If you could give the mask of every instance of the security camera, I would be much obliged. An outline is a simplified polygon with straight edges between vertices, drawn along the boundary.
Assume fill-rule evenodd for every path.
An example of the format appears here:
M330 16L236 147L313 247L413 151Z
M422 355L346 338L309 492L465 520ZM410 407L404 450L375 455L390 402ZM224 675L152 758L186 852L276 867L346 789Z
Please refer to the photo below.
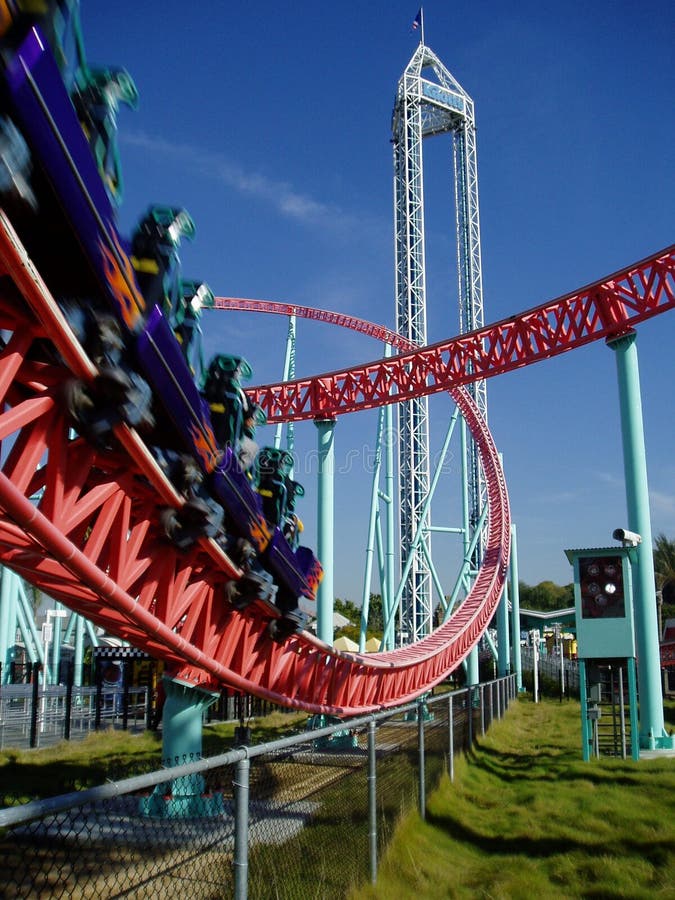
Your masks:
M624 546L630 546L634 547L640 544L642 541L640 534L622 528L618 528L613 531L613 538L622 542Z

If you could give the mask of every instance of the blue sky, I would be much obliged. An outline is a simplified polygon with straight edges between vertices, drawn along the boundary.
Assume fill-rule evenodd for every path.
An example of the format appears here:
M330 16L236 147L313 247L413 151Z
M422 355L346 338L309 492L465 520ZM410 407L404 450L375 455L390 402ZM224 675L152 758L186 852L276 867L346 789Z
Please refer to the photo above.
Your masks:
M82 19L90 63L126 66L140 90L139 110L120 112L120 147L127 190L119 224L126 234L151 202L186 206L197 224L197 237L181 251L184 276L205 279L217 295L283 300L343 311L394 326L394 287L391 116L396 84L420 39L409 28L419 7L401 2L319 4L303 2L179 3L172 0L103 4L83 1ZM668 2L478 2L437 0L424 5L426 42L472 97L476 106L485 321L495 321L582 286L673 242L675 65L672 56L673 10ZM612 353L601 343L488 382L489 424L503 457L519 545L520 577L532 585L542 580L572 581L564 547L605 546L626 518L615 365ZM675 313L667 313L638 329L653 529L675 539L675 418L673 408ZM375 414L365 413L341 418L336 429L336 596L360 599ZM450 139L436 138L424 144L426 201L429 340L458 333ZM257 384L280 378L287 322L266 317L212 312L204 317L207 350L240 352L250 360ZM362 336L300 322L296 374L326 371L380 356L380 347ZM308 544L315 544L315 427L298 426L298 475L308 491L301 510ZM459 525L456 446L432 513L436 524ZM452 407L444 396L432 400L432 456L440 445ZM457 547L439 540L433 547L448 592L453 585Z

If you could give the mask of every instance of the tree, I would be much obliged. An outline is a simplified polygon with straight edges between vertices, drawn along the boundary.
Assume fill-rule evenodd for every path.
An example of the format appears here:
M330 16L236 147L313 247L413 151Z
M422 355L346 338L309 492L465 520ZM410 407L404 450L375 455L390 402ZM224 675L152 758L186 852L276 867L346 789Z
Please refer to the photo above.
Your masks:
M334 602L334 610L349 619L352 624L339 629L335 633L336 637L344 635L358 641L360 633L361 608L355 605L352 601L336 598ZM382 599L380 595L371 593L369 603L369 609L367 633L368 638L373 636L382 637L384 626L382 604Z
M574 605L574 593L573 584L561 586L549 581L542 582L535 586L531 586L521 581L519 587L520 604L522 608L543 611L550 611L559 609L568 608Z
M662 533L655 538L653 554L656 586L657 590L661 591L662 601L662 615L664 620L675 617L675 540L670 540Z
M352 601L335 598L334 603L334 611L344 616L349 619L351 623L356 624L360 622L361 613L361 609L355 605Z

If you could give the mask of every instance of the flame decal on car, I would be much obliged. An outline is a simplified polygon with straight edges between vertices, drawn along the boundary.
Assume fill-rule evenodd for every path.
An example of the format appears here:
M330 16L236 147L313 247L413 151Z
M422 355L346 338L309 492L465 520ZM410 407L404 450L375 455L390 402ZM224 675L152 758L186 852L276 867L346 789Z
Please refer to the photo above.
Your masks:
M203 464L207 473L213 471L220 460L221 455L217 448L215 437L209 425L203 422L199 425L195 423L190 428L190 433L194 450Z
M136 287L134 270L128 257L120 245L119 240L114 231L109 231L109 235L114 245L114 252L104 242L100 241L101 256L105 277L109 288L118 306L124 321L129 329L133 329L144 312L146 305L143 297Z

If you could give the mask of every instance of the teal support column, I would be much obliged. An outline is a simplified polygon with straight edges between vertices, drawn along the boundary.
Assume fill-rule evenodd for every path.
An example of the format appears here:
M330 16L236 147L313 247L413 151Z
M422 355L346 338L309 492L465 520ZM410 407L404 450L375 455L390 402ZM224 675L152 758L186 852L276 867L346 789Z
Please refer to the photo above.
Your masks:
M162 717L162 762L168 769L201 760L202 748L203 713L218 697L217 693L209 692L183 683L165 675L162 682L166 696ZM149 797L141 798L141 814L162 818L187 818L216 815L225 812L221 794L206 795L204 778L199 774L178 777L165 785L159 785Z
M61 614L53 618L53 634L51 650L52 651L51 670L53 684L59 684L62 637L62 617L67 616L67 612L63 608L61 604L57 602L54 608Z
M17 624L24 644L28 659L32 664L41 661L40 650L40 641L34 621L32 607L26 607L20 601L16 607Z
M397 436L394 432L393 406L389 404L385 408L385 490L387 498L386 509L385 586L383 590L383 611L385 622L390 615L393 620L393 607L395 591L395 556L396 536L394 498L399 495L395 485L394 454ZM388 636L385 632L383 640L382 650L394 650L393 630ZM388 344L385 348L385 357L391 356L392 348Z
M474 686L478 684L480 680L479 675L479 667L478 648L476 644L472 649L466 659L466 666L467 686Z
M378 423L373 473L371 488L371 496L364 579L362 596L359 647L360 652L364 652L367 638L367 631L372 571L378 521L379 495L379 484L381 469L381 450L384 420L384 409L380 409L378 417ZM383 610L386 609L386 601L383 590Z
M77 615L75 619L74 667L74 685L78 687L82 687L83 681L84 642L84 636L85 620L81 615Z
M32 601L28 596L24 586L20 578L16 575L17 581L16 604L15 609L17 622L29 660L33 663L41 660L41 640L35 622L34 609Z
M315 420L318 433L318 516L317 554L324 570L324 575L317 594L317 637L332 646L333 639L334 573L334 441L335 419Z
M509 601L508 578L504 584L501 598L498 607L496 615L497 637L498 646L497 669L498 677L504 677L508 675L510 670L510 651L509 630L508 613ZM503 468L503 462L502 453L499 456Z
M627 529L640 534L642 540L637 549L637 559L633 569L633 587L635 632L638 663L639 707L639 736L641 748L662 749L675 747L675 738L668 735L665 729L660 672L660 655L649 499L636 337L632 332L607 342L615 354L618 380L627 507Z
M472 574L470 570L471 544L468 486L468 445L467 426L463 417L460 428L460 450L462 465L462 507L464 560L467 567L466 573L470 579ZM466 659L466 680L467 686L471 687L479 683L479 670L478 647L474 646Z
M17 598L16 583L17 576L12 570L2 567L0 587L0 667L1 683L9 683L10 665L14 648L14 636L16 628L16 602Z
M282 380L287 381L295 378L295 355L296 333L296 315L289 316L287 338ZM293 422L289 422L286 426L287 432L286 449L292 456L294 452L294 426ZM279 449L281 445L283 424L279 423L276 428L273 445L275 448Z
M510 655L508 617L508 603L509 599L507 582L505 582L504 587L497 611L497 647L498 651L497 662L497 667L498 677L503 677L509 674L510 662Z
M509 566L509 570L511 609L511 643L512 669L516 677L516 686L518 693L523 691L520 633L519 580L517 542L517 532L515 524L511 524L511 548Z

